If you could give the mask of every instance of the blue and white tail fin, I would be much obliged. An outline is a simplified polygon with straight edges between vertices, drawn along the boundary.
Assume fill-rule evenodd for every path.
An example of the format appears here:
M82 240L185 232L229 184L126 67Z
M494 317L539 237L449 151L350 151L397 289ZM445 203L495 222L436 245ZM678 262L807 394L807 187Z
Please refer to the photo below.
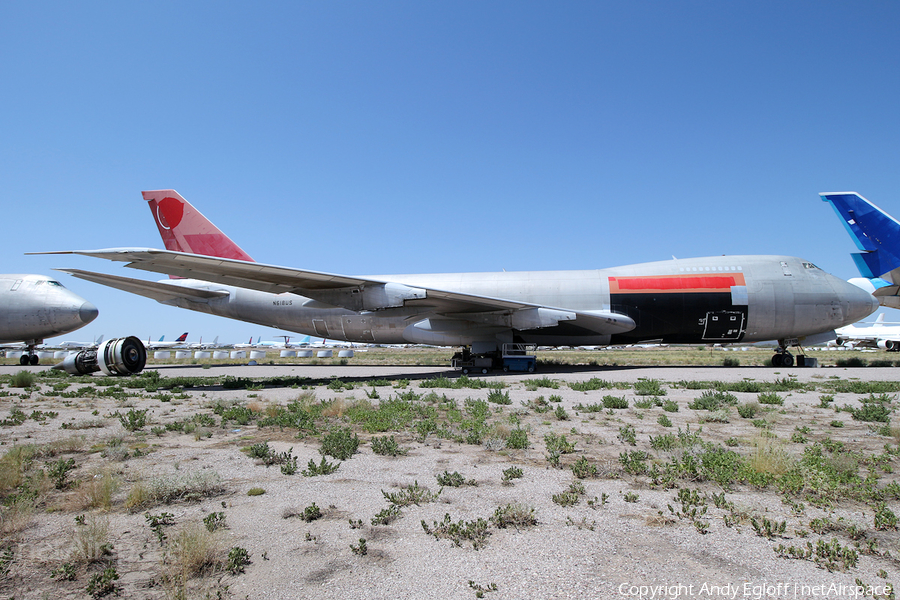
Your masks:
M831 204L849 234L861 252L851 255L862 276L866 278L883 305L900 308L900 252L900 222L855 192L821 193L822 200Z

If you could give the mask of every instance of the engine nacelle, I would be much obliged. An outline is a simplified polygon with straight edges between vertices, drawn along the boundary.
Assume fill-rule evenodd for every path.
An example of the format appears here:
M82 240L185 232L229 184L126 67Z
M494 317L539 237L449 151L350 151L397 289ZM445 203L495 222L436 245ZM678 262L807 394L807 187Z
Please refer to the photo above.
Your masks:
M102 372L107 375L130 375L139 373L145 366L147 357L145 347L140 339L133 336L113 339L102 342L98 347L83 350L69 355L60 363L52 368L76 375L85 375L98 371Z
M884 349L888 351L897 351L900 347L900 342L894 340L886 339L878 339L876 344L879 348Z

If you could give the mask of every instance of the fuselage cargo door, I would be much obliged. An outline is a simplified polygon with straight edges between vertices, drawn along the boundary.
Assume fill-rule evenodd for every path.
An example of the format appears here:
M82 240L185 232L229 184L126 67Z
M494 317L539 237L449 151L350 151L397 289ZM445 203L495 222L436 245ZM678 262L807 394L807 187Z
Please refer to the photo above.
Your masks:
M743 335L745 323L745 316L743 312L739 311L717 311L707 313L705 321L705 326L702 339L710 341L739 341Z
M316 335L321 337L326 338L330 337L329 331L325 321L321 319L313 319L312 322Z

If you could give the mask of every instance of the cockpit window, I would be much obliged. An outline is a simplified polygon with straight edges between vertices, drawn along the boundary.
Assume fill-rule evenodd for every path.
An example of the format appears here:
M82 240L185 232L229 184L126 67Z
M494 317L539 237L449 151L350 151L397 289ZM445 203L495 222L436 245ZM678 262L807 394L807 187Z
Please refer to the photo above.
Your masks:
M48 285L54 286L63 287L61 283L57 281L49 280L47 281Z
M820 270L817 266L812 263L808 262L803 262L802 264L805 269L813 269Z

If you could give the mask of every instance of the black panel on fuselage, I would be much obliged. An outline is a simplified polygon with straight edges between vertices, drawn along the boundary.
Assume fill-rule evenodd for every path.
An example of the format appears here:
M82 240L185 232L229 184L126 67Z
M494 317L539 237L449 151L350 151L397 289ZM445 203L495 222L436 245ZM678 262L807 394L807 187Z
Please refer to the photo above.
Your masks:
M635 329L626 333L613 336L611 344L625 344L648 340L659 340L666 343L696 343L708 341L739 341L743 336L743 329L747 320L747 306L732 306L732 297L730 293L714 292L694 292L690 293L665 293L659 294L645 293L615 294L611 295L611 310L629 315L636 322ZM741 313L742 319L739 334L726 337L728 329L719 336L715 327L711 328L705 338L704 333L707 329L707 319L710 313ZM713 333L715 337L708 337L709 333Z

